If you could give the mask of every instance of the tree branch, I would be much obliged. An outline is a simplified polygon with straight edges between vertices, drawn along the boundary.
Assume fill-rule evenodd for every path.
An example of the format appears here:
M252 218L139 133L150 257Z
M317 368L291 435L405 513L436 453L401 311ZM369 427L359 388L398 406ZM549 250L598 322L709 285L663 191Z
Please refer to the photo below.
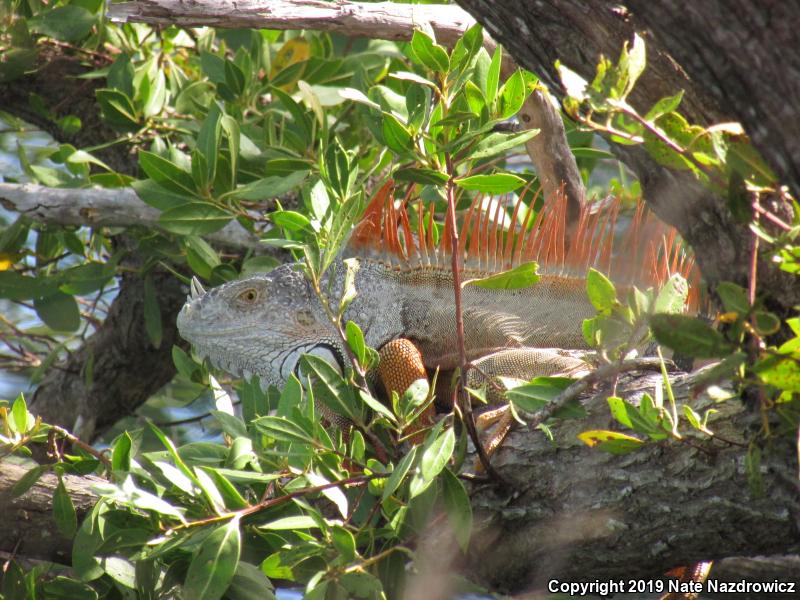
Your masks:
M22 184L0 183L0 205L7 210L24 215L36 221L61 225L83 225L93 227L110 226L125 227L129 226L160 227L159 221L160 211L144 203L132 188L54 188L33 184ZM205 236L210 240L230 247L252 249L263 247L257 236L247 230L234 219L219 231Z
M691 434L688 425L681 432L692 439L692 445L670 441L649 444L623 457L588 448L576 438L581 431L612 428L604 394L582 401L590 414L588 419L559 421L552 428L555 444L541 433L522 428L512 432L493 458L493 464L517 492L511 496L502 495L491 485L474 486L471 501L479 527L474 536L467 570L493 590L513 593L546 589L547 580L580 581L660 577L668 568L706 560L734 556L777 555L796 551L800 532L800 500L792 439L780 438L763 454L760 468L763 490L759 495L750 491L742 447ZM712 406L720 411L709 419L709 427L725 439L745 440L759 428L758 414L751 414L742 402L735 398L717 405L705 395L692 399L693 379L682 374L672 380L678 403L690 403L699 413ZM644 391L652 394L662 375L650 374L633 377L625 375L619 389L629 402L637 403ZM783 580L799 578L790 568L783 572Z
M27 472L29 468L5 460L0 469L0 510L6 518L0 519L0 551L27 558L40 559L71 564L72 540L61 535L56 526L52 512L52 504L54 492L58 484L58 477L52 473L46 473L21 497L11 498L10 490ZM91 476L79 476L67 474L62 477L64 484L76 510L79 524L98 499L91 489L91 485L106 481L102 478Z

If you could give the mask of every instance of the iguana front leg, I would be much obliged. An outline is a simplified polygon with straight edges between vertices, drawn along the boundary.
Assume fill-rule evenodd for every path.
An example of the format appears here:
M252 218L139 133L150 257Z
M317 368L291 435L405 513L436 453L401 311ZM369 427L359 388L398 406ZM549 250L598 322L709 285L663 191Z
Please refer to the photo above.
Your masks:
M427 374L420 351L409 339L399 338L389 342L382 347L379 352L380 360L377 370L378 377L384 388L388 399L391 399L392 392L402 395L412 383L420 379L427 379ZM435 409L432 403L402 434L409 435L409 441L416 446L424 441L425 430L433 424Z

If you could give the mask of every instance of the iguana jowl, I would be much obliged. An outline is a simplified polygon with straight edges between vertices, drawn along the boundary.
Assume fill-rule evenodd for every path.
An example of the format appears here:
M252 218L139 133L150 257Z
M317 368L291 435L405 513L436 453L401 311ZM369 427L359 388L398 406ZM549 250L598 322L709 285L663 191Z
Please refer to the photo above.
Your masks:
M465 286L462 298L467 359L480 368L470 372L473 378L501 375L527 379L537 376L568 372L585 365L564 351L587 348L580 325L595 312L585 292L585 276L589 266L603 271L619 284L646 287L660 284L674 273L688 274L692 268L675 238L640 209L636 214L623 243L624 254L615 258L612 248L618 205L615 201L599 212L584 208L577 224L568 231L564 197L549 198L531 225L529 215L519 224L520 203L514 208L507 231L500 227L500 203L495 203L494 215L480 209L480 197L465 214L459 240L465 279L484 277L531 260L539 262L541 280L531 287L509 290ZM368 344L379 349L397 338L409 339L417 346L427 369L454 369L458 362L450 251L452 234L446 225L438 245L433 242L432 215L427 222L418 203L418 229L413 235L405 205L396 207L389 182L372 199L341 257L329 272L327 283L334 299L343 292L345 270L343 257L355 257L357 295L344 316L361 326ZM259 374L262 383L281 385L295 369L303 352L323 356L343 368L347 353L307 279L294 265L284 265L270 272L231 282L206 292L193 282L191 296L178 317L179 333L215 365L237 375Z

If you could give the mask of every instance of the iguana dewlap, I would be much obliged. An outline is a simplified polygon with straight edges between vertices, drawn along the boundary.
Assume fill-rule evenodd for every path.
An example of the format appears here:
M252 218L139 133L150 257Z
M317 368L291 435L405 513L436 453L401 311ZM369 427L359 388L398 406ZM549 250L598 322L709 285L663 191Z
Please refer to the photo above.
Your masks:
M479 196L464 216L458 246L463 260L463 279L480 278L532 260L538 262L541 281L523 289L485 289L468 284L462 291L463 313L467 360L474 362L502 352L503 360L496 364L515 365L514 376L525 378L562 371L559 350L587 348L581 329L582 320L595 314L585 292L585 276L589 266L599 269L620 285L657 286L674 273L688 275L691 265L672 236L664 236L664 228L639 209L622 243L626 251L615 256L613 242L618 202L594 212L587 206L568 236L564 197L549 198L531 223L531 211L521 220L518 202L504 230L499 202L494 203L494 215L480 208ZM395 206L391 182L386 184L370 203L342 255L326 274L325 286L334 300L342 295L346 268L342 258L352 258L357 296L344 315L362 328L367 344L379 349L393 339L410 339L420 351L426 368L449 370L458 366L452 275L450 266L452 233L447 226L436 244L431 213L426 223L421 204L417 205L417 227L413 234L405 205ZM263 383L281 386L296 369L302 353L318 354L344 370L346 351L311 287L296 265L285 265L265 274L258 274L206 291L193 283L191 296L177 318L179 330L201 356L208 356L214 365L240 376L259 375Z

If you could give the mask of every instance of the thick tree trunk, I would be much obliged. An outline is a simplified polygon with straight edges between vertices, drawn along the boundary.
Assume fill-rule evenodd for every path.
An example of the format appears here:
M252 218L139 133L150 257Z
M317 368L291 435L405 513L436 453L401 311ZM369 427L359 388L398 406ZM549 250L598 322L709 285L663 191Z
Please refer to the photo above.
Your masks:
M644 113L660 98L686 90L680 110L691 122L706 124L739 120L780 180L797 195L800 191L799 151L800 124L792 98L800 96L800 49L793 39L800 24L800 6L795 2L706 1L687 5L666 0L611 3L598 0L551 0L519 2L515 0L459 0L459 4L472 13L521 65L538 74L559 97L564 94L554 66L556 59L590 80L601 54L616 60L625 41L631 42L634 32L642 33L647 44L648 66L631 95L632 104ZM642 182L646 202L662 219L675 226L694 249L704 278L712 287L724 280L747 283L753 237L746 224L734 220L726 200L698 184L690 173L671 171L656 164L641 147L616 146L612 148L634 171ZM786 316L797 302L796 278L776 269L767 259L759 262L759 291L767 297L769 307ZM783 216L792 211L788 203L778 203L773 209Z
M495 486L476 487L472 502L481 527L474 539L469 570L493 589L516 593L545 588L548 580L579 581L656 578L672 567L707 560L744 555L749 556L790 553L800 551L800 498L797 479L796 448L790 439L778 439L764 453L760 470L760 490L751 488L745 464L746 447L718 440L723 439L742 444L761 424L737 397L715 407L721 411L712 417L709 426L720 438L712 443L706 436L689 437L688 442L669 441L651 444L622 457L586 447L576 436L582 431L614 428L603 393L585 403L591 414L587 420L566 421L553 429L556 443L552 443L540 432L521 428L511 434L493 461L501 474L511 482L512 495L500 494ZM620 390L629 401L647 391L652 395L661 375L654 374L633 379ZM673 384L679 402L690 402L699 412L713 404L705 395L691 400L691 379L682 375Z
M31 403L32 412L43 417L46 422L63 426L82 439L90 441L97 432L101 432L135 409L173 377L176 371L171 357L172 346L180 341L175 323L177 315L185 300L186 290L173 274L155 269L152 273L161 312L163 337L159 348L154 347L144 327L144 279L135 271L124 274L120 279L120 289L103 324L78 350L70 354L64 364L49 370L36 391ZM93 365L91 382L86 379L85 367L91 361Z

